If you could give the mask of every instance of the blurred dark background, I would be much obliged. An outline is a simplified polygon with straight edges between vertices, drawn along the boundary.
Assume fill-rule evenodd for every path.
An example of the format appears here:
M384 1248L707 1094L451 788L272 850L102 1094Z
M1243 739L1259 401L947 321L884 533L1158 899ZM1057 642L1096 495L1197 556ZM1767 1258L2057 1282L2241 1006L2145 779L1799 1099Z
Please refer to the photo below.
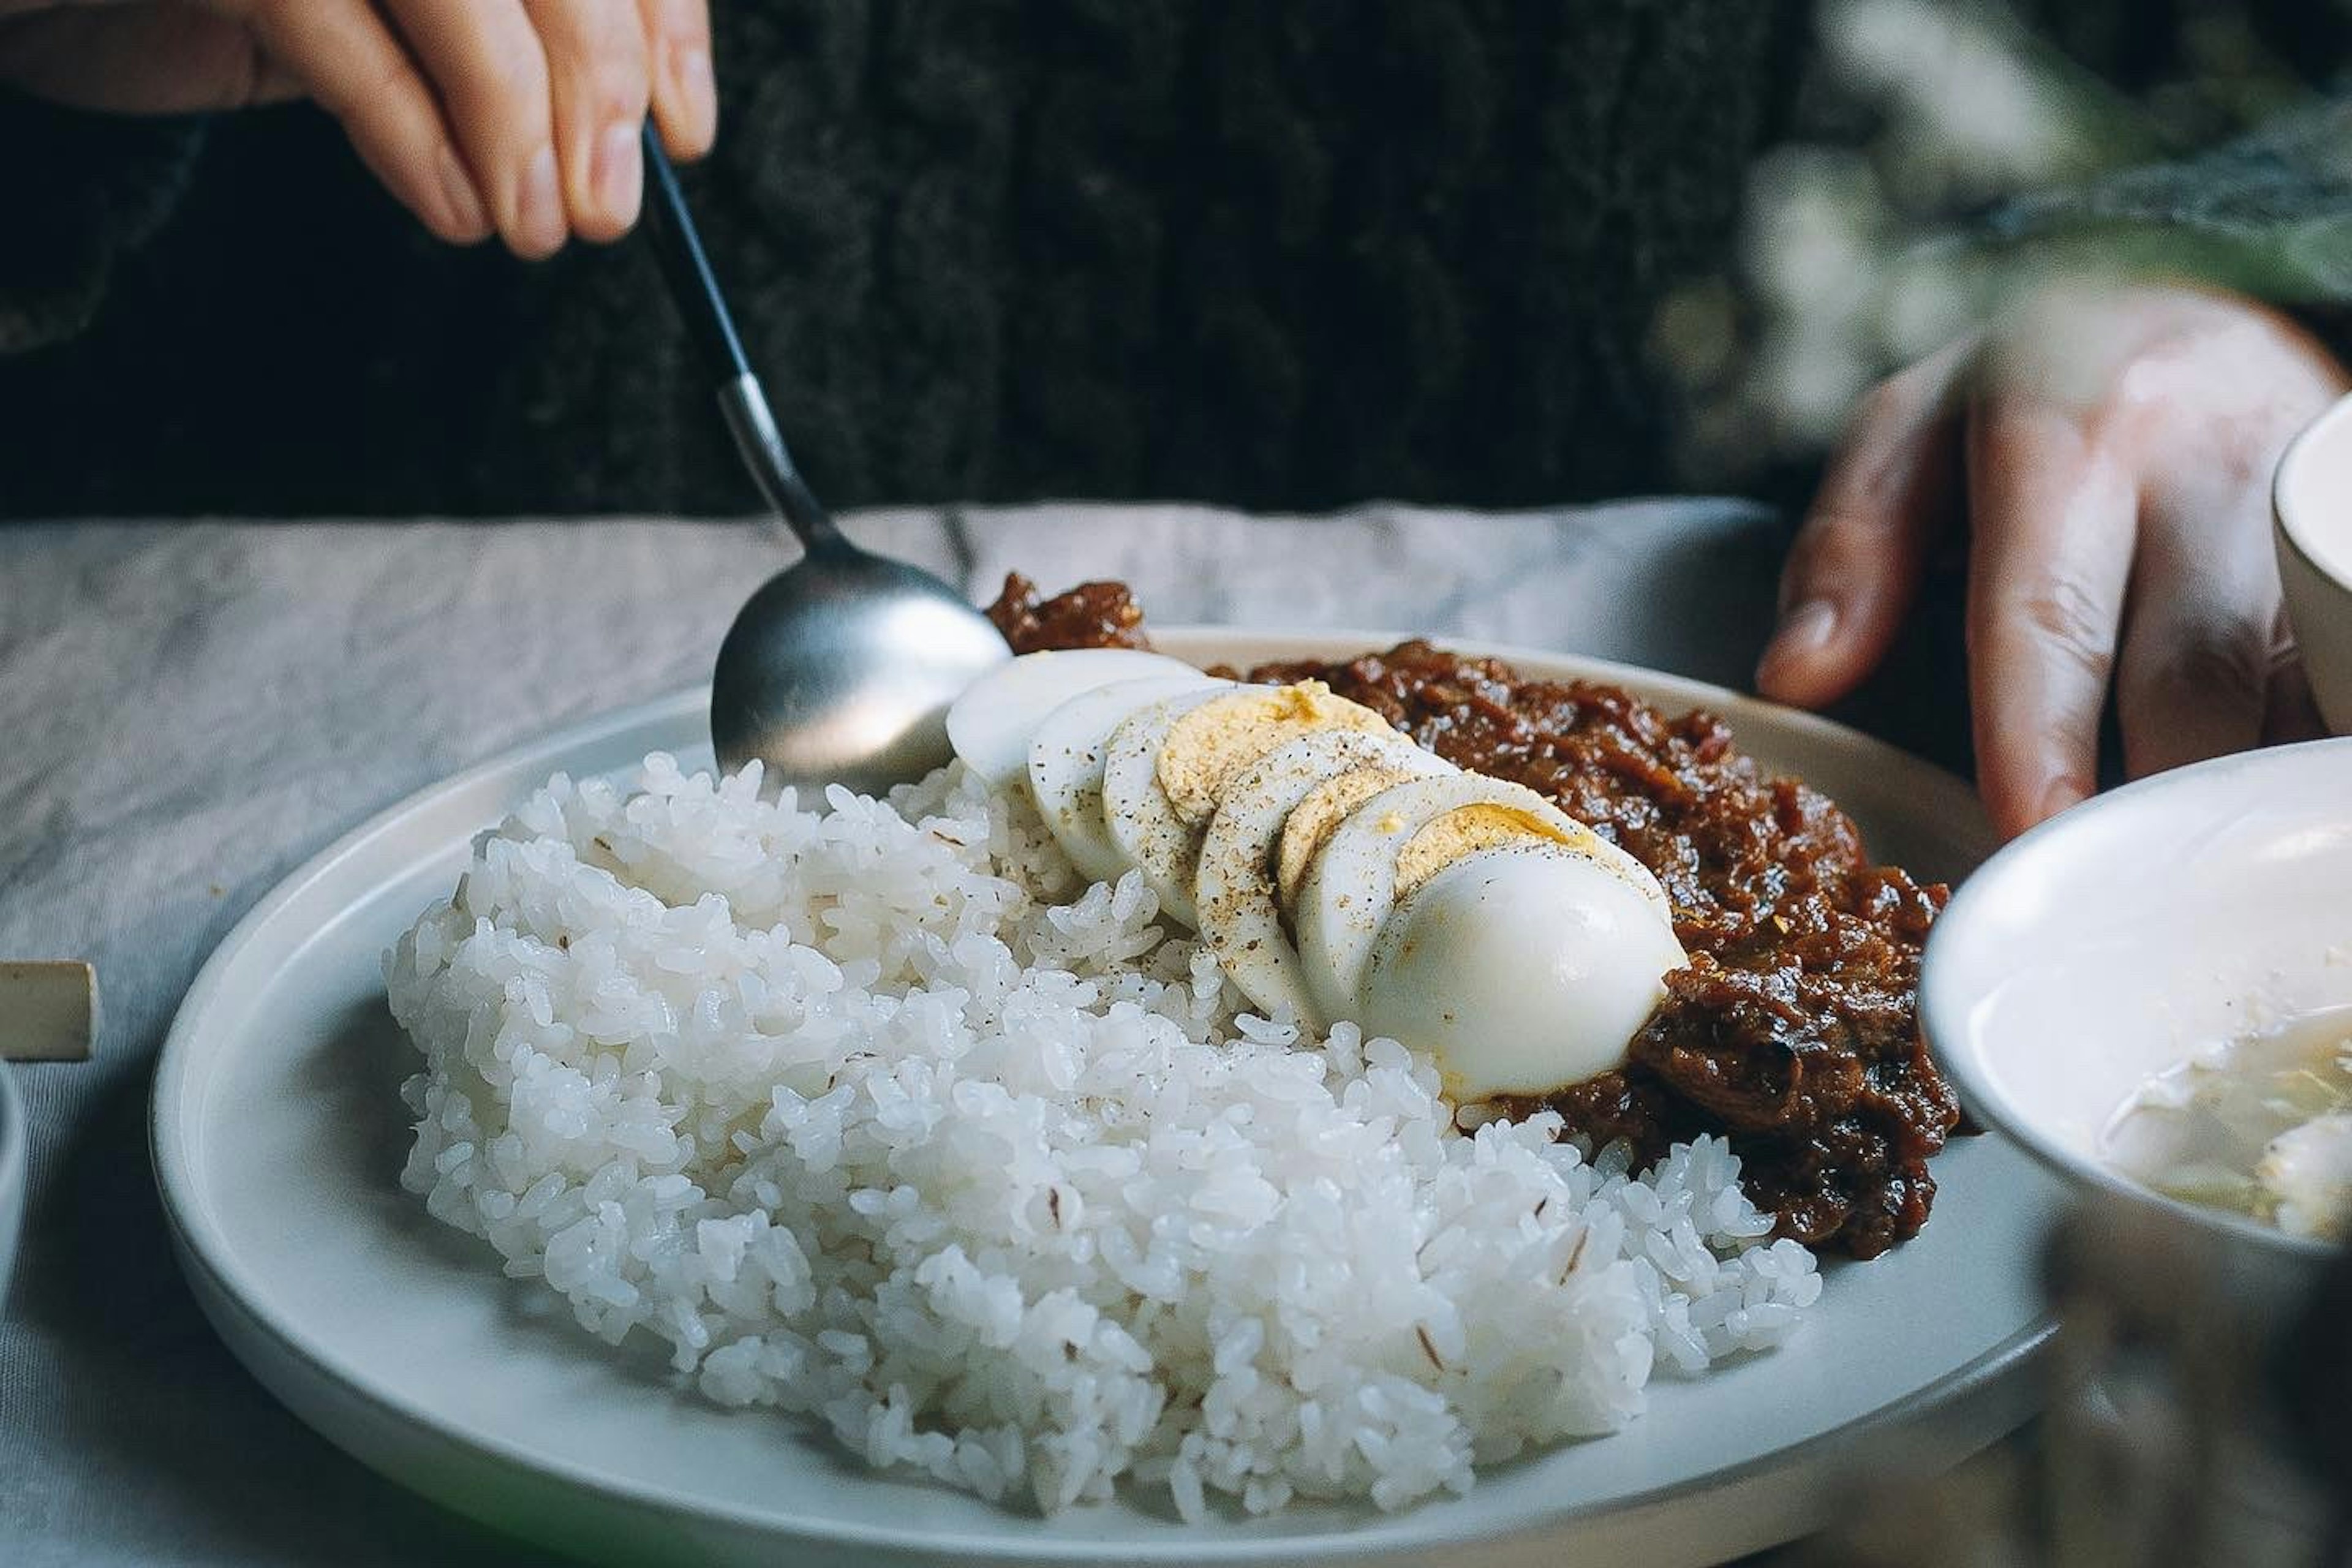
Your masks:
M1806 86L1815 40L1807 0L1299 0L1277 6L1231 0L719 0L719 150L688 181L782 419L818 490L835 503L1150 497L1314 510L1371 496L1503 506L1673 488L1674 394L1647 348L1655 308L1673 288L1729 266L1747 169L1799 126L1838 132L1841 111ZM492 248L443 250L376 188L325 118L298 107L190 125L109 126L15 101L3 105L0 249L107 271L94 320L67 340L0 360L0 516L742 511L754 501L728 457L646 258L633 243L525 267ZM2034 21L2067 57L2131 94L2197 75L2222 40L2320 80L2352 44L2343 10L2319 0L2042 0ZM2226 120L2191 93L2173 116L2185 141ZM161 225L136 244L108 234L127 202Z

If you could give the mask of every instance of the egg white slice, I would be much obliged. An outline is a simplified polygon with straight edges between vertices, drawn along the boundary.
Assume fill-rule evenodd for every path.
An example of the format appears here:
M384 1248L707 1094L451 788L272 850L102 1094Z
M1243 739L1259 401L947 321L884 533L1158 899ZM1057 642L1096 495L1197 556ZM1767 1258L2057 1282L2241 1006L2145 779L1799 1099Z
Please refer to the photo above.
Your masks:
M1157 779L1157 762L1171 731L1183 715L1232 689L1226 687L1180 694L1147 703L1116 725L1107 744L1101 794L1103 826L1123 868L1138 868L1158 896L1162 910L1189 926L1198 921L1191 888L1197 839L1193 829L1178 816Z
M1130 867L1108 834L1103 805L1103 782L1110 736L1121 721L1150 703L1188 693L1213 693L1233 685L1188 668L1183 674L1163 674L1120 680L1080 693L1054 709L1038 726L1029 746L1026 769L1033 795L1048 829L1079 871L1092 881L1113 881Z
M1406 888L1400 888L1400 858L1422 829L1444 816L1472 807L1495 806L1525 819L1525 833L1586 852L1612 865L1621 853L1545 798L1522 785L1475 773L1463 773L1403 783L1373 795L1343 818L1315 854L1290 914L1304 975L1315 1004L1327 1018L1354 1018L1363 975L1378 935ZM1628 857L1622 857L1644 879L1649 875ZM1486 847L1484 838L1469 841L1469 849Z
M1664 994L1664 975L1688 963L1668 921L1634 884L1597 858L1565 846L1528 840L1473 852L1442 868L1400 902L1381 928L1361 982L1359 1021L1368 1033L1387 1036L1435 1056L1447 1093L1459 1103L1506 1094L1536 1095L1577 1084L1624 1065L1628 1046Z
M1181 674L1206 680L1197 670L1171 657L1138 649L1103 648L1034 652L1000 665L972 683L950 708L945 722L953 752L994 788L1008 784L1023 773L1038 726L1055 709L1079 693L1114 682L1145 677L1173 677Z
M1340 775L1365 772L1391 782L1455 771L1450 764L1400 735L1352 731L1318 731L1286 743L1244 769L1230 783L1202 839L1193 889L1200 930L1229 979L1255 1004L1270 1015L1285 1009L1309 1031L1319 1033L1328 1025L1307 988L1296 949L1284 923L1275 872L1276 851L1294 808L1324 782Z

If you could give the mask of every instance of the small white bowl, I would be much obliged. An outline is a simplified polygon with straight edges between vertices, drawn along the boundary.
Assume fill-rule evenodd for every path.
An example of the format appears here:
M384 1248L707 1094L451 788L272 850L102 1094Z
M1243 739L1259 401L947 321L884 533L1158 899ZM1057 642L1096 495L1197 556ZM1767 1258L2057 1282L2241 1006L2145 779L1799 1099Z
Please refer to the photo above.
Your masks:
M2289 447L2277 470L2273 494L2277 549L2286 606L2322 715L2334 733L2352 736L2352 397L2346 397L2307 428Z
M1935 927L1922 966L1921 1018L1929 1041L1974 1115L2016 1140L2079 1190L2168 1215L2188 1243L2215 1249L2253 1290L2296 1289L2333 1250L2252 1220L2163 1198L2114 1168L2102 1155L2102 1136L2122 1106L2151 1076L2262 1024L2352 1001L2352 737L2243 753L2158 775L2096 798L2019 837L1968 879Z
M28 1135L21 1101L6 1067L0 1063L0 1312L5 1312L10 1273L21 1231L26 1181Z

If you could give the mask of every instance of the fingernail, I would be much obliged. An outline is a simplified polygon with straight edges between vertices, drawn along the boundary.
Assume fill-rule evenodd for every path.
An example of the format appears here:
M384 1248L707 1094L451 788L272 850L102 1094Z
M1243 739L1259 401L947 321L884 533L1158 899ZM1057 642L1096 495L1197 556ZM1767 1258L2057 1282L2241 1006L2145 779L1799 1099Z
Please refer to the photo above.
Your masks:
M1809 656L1826 647L1835 627L1837 613L1833 603L1819 598L1803 601L1783 616L1759 663L1756 679L1759 688L1768 695L1776 695L1789 661Z
M2049 785L2042 797L2035 819L2036 823L2046 820L2082 803L2088 798L2090 793L2076 782L2062 779Z
M516 229L512 238L517 249L531 255L549 255L561 247L569 229L559 183L556 157L551 146L542 145L528 162L517 193Z
M642 189L642 157L639 129L635 123L622 122L606 127L593 154L592 195L596 204L608 216L626 222L634 220L640 206Z
M709 54L698 47L680 45L671 50L671 78L690 138L698 144L707 144L715 134L717 110L715 77Z
M1822 598L1811 598L1794 606L1784 616L1773 639L1773 650L1777 653L1810 653L1826 647L1836 626L1837 610L1833 602Z
M454 231L473 238L479 238L491 226L468 173L459 162L453 149L444 142L436 153L436 176L446 205L446 215Z

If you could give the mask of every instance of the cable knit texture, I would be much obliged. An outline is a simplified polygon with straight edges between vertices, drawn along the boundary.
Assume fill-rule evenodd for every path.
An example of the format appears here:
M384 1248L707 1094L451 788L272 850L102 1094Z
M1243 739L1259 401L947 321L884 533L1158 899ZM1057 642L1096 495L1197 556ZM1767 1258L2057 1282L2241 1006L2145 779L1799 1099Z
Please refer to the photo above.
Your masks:
M1727 265L1745 169L1789 125L1811 42L1804 0L719 0L721 146L687 180L784 427L820 493L836 504L1067 496L1190 498L1256 508L1321 508L1371 495L1499 506L1667 487L1670 403L1643 349L1655 302L1675 284ZM752 506L647 259L634 242L526 268L496 251L439 248L377 189L324 118L301 107L219 121L174 220L143 247L183 166L132 145L187 149L185 131L68 121L0 143L43 153L0 164L0 331L11 348L61 337L106 303L76 340L0 361L0 513L732 511ZM2023 243L2100 223L2157 224L2256 258L2291 230L2305 297L2352 299L2352 186L2337 119L2316 117L2206 157L1996 214L1990 232ZM2140 86L2177 75L2184 0L2037 0L2065 47ZM2343 17L2302 0L2247 0L2274 49L2317 65L2342 53Z
M840 506L896 499L1172 496L1310 508L1373 494L1500 503L1622 491L1663 481L1663 405L1641 347L1654 299L1673 281L1718 263L1735 226L1742 170L1776 130L1806 37L1800 0L864 0L720 5L721 149L688 183L785 427L820 492ZM73 349L0 363L0 418L26 440L0 477L0 507L31 511L733 510L752 501L726 458L651 267L632 245L527 268L491 253L440 254L369 183L320 118L298 109L221 121L181 220L116 277L108 311Z
M5 174L0 177L6 222L0 225L0 354L17 353L67 339L86 328L96 313L120 256L144 243L164 221L184 192L202 134L202 123L189 121L141 121L67 115L0 93L0 148L9 149Z

